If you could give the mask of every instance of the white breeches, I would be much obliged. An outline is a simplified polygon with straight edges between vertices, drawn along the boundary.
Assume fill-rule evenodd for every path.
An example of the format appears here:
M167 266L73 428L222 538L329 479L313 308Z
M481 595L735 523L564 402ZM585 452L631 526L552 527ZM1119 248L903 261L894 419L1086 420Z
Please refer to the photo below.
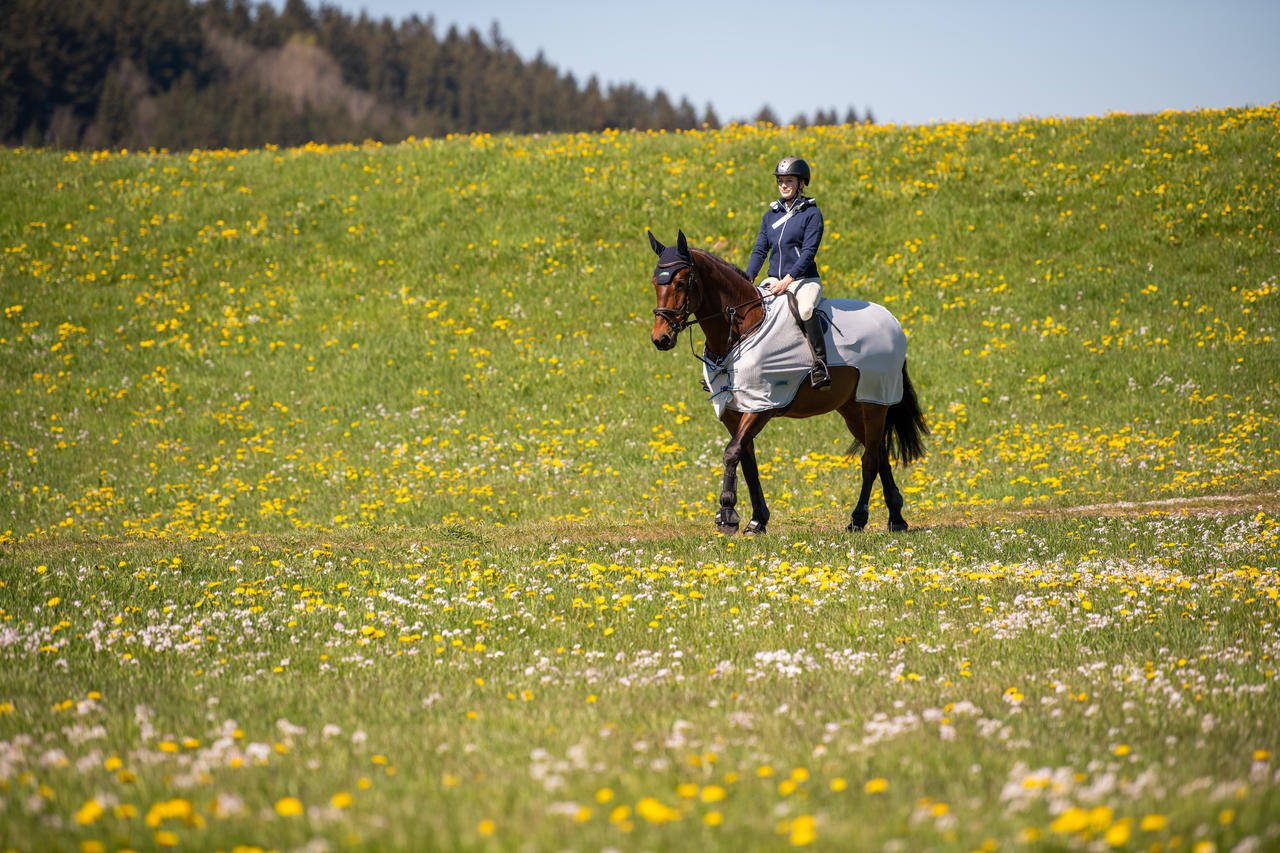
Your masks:
M822 286L820 278L813 277L792 281L787 290L795 294L799 313L803 321L809 320L813 314L816 306L822 297ZM771 276L762 283L765 287L779 280Z

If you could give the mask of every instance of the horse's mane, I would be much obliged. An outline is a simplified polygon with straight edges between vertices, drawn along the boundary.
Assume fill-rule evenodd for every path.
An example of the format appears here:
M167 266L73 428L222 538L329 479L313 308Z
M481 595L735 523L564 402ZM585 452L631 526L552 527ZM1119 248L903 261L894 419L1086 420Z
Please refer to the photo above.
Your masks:
M691 247L690 251L698 254L711 261L715 265L732 272L745 281L750 282L744 270L738 267L730 262L711 253L701 249Z

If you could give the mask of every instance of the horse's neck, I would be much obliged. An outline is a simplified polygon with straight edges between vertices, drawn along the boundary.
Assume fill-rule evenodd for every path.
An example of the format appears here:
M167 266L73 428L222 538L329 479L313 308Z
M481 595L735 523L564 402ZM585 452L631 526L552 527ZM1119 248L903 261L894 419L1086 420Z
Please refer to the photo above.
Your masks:
M694 253L694 272L697 276L702 292L702 302L695 315L706 338L707 349L724 356L733 343L748 334L758 323L757 314L762 311L757 290L747 279L721 266L709 256Z

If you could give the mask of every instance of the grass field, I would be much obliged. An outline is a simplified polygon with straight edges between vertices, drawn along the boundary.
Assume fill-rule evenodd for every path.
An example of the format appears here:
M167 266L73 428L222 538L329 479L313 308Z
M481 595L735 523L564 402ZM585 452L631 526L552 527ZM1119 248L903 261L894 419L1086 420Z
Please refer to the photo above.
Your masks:
M1280 379L1280 107L999 123L411 140L400 145L215 152L0 151L0 383L0 730L0 850L766 850L1077 849L1243 851L1280 849L1280 563ZM828 225L820 259L827 294L881 301L904 322L910 366L931 431L926 459L899 474L913 531L889 535L877 497L867 533L845 534L857 466L838 418L773 424L757 444L773 516L768 537L729 540L712 533L723 437L687 349L653 350L648 228L667 243L677 232L743 266L781 155L806 156Z

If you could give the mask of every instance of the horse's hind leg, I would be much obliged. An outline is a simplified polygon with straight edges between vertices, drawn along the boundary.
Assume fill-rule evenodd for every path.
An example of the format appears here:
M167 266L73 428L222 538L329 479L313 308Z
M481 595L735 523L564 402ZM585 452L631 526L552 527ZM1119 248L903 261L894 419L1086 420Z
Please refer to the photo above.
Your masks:
M909 530L909 526L902 514L904 503L903 495L897 486L894 479L888 453L886 448L882 448L880 456L879 474L885 502L889 512L889 518L888 527L890 531L897 532Z
M861 462L862 482L859 497L851 516L851 522L846 530L857 531L864 529L869 519L869 501L876 478L879 474L887 407L882 405L851 401L839 409L852 433L864 446Z

